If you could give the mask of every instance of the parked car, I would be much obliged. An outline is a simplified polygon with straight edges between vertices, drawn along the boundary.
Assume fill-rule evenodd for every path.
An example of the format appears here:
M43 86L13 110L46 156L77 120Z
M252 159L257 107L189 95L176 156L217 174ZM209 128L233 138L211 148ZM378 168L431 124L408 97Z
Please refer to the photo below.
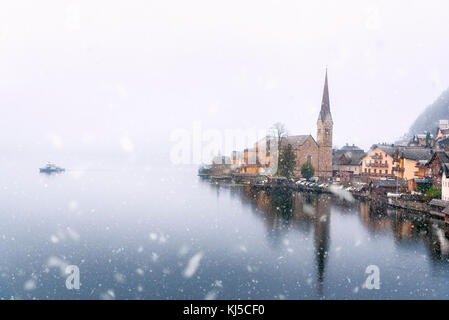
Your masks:
M269 182L274 186L284 186L288 185L289 181L287 178L283 177L272 177L274 178L270 178Z

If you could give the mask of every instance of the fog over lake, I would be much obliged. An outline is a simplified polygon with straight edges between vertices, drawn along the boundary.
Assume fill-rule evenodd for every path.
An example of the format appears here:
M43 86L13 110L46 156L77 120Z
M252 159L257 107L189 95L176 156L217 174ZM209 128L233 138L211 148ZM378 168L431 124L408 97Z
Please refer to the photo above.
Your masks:
M213 184L197 177L195 168L162 168L136 167L124 169L112 162L108 169L69 170L61 175L42 175L28 163L4 164L8 170L0 174L1 185L2 221L0 228L0 298L5 299L234 299L372 299L385 298L416 299L447 298L449 291L447 287L449 244L444 225L396 210L385 210L367 202L346 202L335 196L297 193L255 192L248 187L234 187ZM80 267L80 290L66 290L64 268L69 264ZM380 290L369 290L363 287L367 278L366 269L371 264L380 268L381 283Z
M199 166L217 155L229 155L229 145L239 151L252 146L276 122L283 123L291 135L316 135L326 69L328 73L333 130L329 152L350 143L367 151L374 143L393 142L404 134L420 113L449 87L448 58L448 0L355 1L231 0L224 2L206 0L178 1L51 1L17 0L0 3L0 299L444 299L448 297L449 234L444 223L405 211L389 209L361 200L345 201L332 194L265 191L256 192L248 186L212 183L197 176ZM80 289L68 290L66 267L77 266L80 276ZM365 287L371 265L380 268L380 289L374 290ZM65 169L64 173L48 175L38 172L49 161ZM243 132L240 145L226 138L227 132Z

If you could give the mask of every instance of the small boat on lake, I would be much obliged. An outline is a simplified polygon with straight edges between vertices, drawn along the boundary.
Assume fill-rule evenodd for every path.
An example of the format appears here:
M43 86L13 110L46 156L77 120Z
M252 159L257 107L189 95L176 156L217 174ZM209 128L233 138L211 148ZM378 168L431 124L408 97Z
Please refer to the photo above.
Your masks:
M39 169L41 173L45 173L49 174L56 173L60 173L65 171L65 169L57 166L56 165L51 163L46 163L48 164L44 167Z

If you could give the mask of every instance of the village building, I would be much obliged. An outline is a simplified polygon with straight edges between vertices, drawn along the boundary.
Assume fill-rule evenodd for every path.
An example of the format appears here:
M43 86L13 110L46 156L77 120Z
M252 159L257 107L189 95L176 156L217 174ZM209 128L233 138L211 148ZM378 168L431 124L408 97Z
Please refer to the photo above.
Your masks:
M416 166L416 171L417 177L412 179L408 179L409 187L409 191L414 192L422 192L422 190L426 190L432 185L432 181L430 177L430 169L427 164L429 160L418 160Z
M447 211L446 209L449 207L449 201L444 200L440 199L432 199L430 203L429 202L430 212L431 216L436 217L441 219L445 219L445 218Z
M245 174L245 173L252 174L270 174L269 169L272 160L271 155L271 146L274 138L266 137L255 144L253 148L248 148L243 151L243 155L240 167L240 173ZM238 152L233 152L236 154Z
M432 186L432 183L430 178L414 178L416 179L412 179L408 180L408 191L412 192L416 192L425 193L426 190L428 190L428 188Z
M361 172L361 162L362 158L365 154L365 152L357 146L353 145L351 146L347 145L337 150L333 150L333 158L332 162L333 166L333 176L352 175L359 175Z
M442 187L441 192L442 196L442 200L447 201L449 201L449 165L445 163L444 165L443 163L442 182Z
M408 146L415 147L425 147L429 148L435 146L435 140L433 135L428 132L427 133L419 134L414 135L408 144Z
M439 122L439 126L437 130L437 132L435 138L437 142L444 139L449 138L449 120L440 120Z
M229 174L232 172L233 168L232 162L230 157L218 155L218 156L214 157L212 161L212 163L209 169L210 169L212 174L218 174L216 175L225 174Z
M393 170L396 165L395 156L395 149L394 145L378 144L380 145L373 145L369 151L362 157L361 162L361 173L368 176L372 179L377 179L390 177L394 176Z
M367 154L362 159L362 174L368 175L373 179L385 178L394 176L404 180L408 180L418 178L424 178L426 175L426 169L424 168L424 164L431 159L434 152L431 148L421 147L409 147L381 144L373 146Z
M445 137L447 138L438 139L440 140L436 141L436 146L438 150L440 150L449 151L449 137Z
M371 193L376 194L380 194L385 195L383 194L391 193L406 192L408 189L408 184L405 180L399 179L395 178L397 179L388 179L372 180L369 185L369 189Z
M409 147L398 148L396 152L398 160L396 169L397 175L399 178L407 180L425 178L425 171L423 165L425 163L431 159L433 154L433 150L429 148Z
M237 151L233 151L232 154L231 159L232 165L237 166L242 166L244 162L243 152Z
M419 179L430 178L430 169L427 165L427 164L429 160L419 160L417 163L416 167L417 169L417 178Z
M434 145L436 149L444 151L449 151L449 120L441 120L440 119L438 128L435 134L435 141Z
M449 167L449 156L447 152L443 151L436 151L432 156L432 158L427 162L426 166L428 170L428 174L431 179L432 183L435 187L442 188L442 179L444 171L444 167Z
M253 148L248 148L243 151L243 162L241 165L240 169L240 173L259 174L263 171L263 167L260 162L259 157L259 149L257 146Z

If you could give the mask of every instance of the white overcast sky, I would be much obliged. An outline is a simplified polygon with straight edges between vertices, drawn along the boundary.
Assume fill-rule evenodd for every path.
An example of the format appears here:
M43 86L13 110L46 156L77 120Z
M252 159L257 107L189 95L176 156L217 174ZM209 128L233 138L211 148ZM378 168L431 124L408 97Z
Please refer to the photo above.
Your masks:
M331 109L334 121L334 145L354 143L366 148L377 142L392 141L407 131L413 120L449 86L449 0L329 1L232 1L132 1L61 1L14 0L0 2L0 145L5 149L19 147L26 150L51 148L70 150L120 148L126 151L156 148L157 153L167 152L170 132L180 128L191 129L195 122L200 122L204 129L226 129L267 128L275 122L284 122L292 134L316 134L316 122L320 106L326 65L329 69Z

